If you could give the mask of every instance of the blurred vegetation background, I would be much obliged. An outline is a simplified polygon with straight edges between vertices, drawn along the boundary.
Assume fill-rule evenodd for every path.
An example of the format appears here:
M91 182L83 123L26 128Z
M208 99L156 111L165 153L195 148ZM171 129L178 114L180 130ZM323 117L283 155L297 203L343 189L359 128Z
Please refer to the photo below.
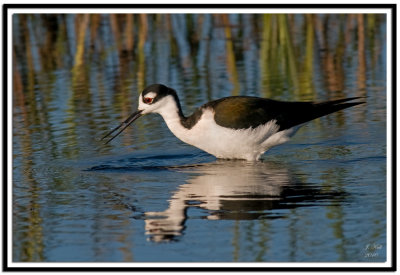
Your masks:
M287 100L322 100L353 96L374 96L368 105L370 121L385 121L386 79L386 16L382 14L44 14L14 14L12 19L13 103L13 120L14 186L19 193L14 193L14 237L17 259L24 261L39 261L45 259L43 239L45 234L43 230L52 227L44 225L48 202L40 198L40 192L72 188L62 172L49 172L42 168L59 159L77 159L95 153L109 153L110 147L96 147L92 144L120 119L127 116L136 108L138 92L151 83L163 83L177 89L187 113L206 101L229 95L252 95ZM120 135L124 145L135 144L132 139L137 139L136 146L147 146L150 140L162 139L163 132L147 131L147 135ZM142 119L134 126L140 131L151 123Z
M242 90L251 91L261 89L265 96L271 96L274 91L292 90L294 93L315 94L313 75L317 65L321 71L327 90L333 92L342 91L346 88L346 79L345 68L351 58L357 58L357 89L364 89L366 84L366 66L375 67L382 44L382 23L385 23L385 16L376 14L190 14L19 14L13 17L13 29L14 90L18 98L31 91L42 81L51 82L53 72L61 68L71 69L71 77L76 96L84 98L90 90L91 73L94 65L112 66L115 71L112 75L108 75L106 70L98 71L97 80L117 77L113 88L114 100L125 97L118 94L130 90L132 83L138 93L151 82L170 82L174 78L172 68L176 66L184 77L179 86L184 87L187 82L193 87L195 81L205 81L208 88L218 84L218 76L208 75L220 66L224 66L232 86L230 90L231 94L240 94ZM238 74L238 67L244 67L244 75ZM353 56L355 51L359 56ZM373 52L367 55L368 50ZM357 47L356 52L352 47Z
M69 132L64 134L63 144L78 143L78 131L91 137L110 128L109 122L118 114L118 119L128 116L137 105L137 96L145 86L154 83L163 83L176 89L180 95L186 114L204 102L229 95L253 95L285 100L322 100L353 96L367 96L367 85L386 90L386 15L382 14L13 14L13 85L14 113L24 121L16 120L29 135L37 131L45 131L39 137L52 135L63 123Z

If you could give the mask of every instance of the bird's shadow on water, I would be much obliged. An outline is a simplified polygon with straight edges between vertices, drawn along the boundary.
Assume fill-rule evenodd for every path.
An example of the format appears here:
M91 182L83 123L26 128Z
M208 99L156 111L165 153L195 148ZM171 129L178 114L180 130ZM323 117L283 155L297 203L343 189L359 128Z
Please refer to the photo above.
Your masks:
M186 229L187 211L190 207L202 209L204 214L200 219L215 220L240 220L273 219L285 218L287 214L284 210L302 207L339 204L348 196L342 191L322 188L320 184L303 182L302 178L285 163L266 161L251 162L239 160L211 160L206 156L198 158L195 164L186 164L195 157L190 154L172 154L158 156L132 157L116 160L110 163L93 166L85 171L95 171L119 173L128 173L152 171L171 171L177 173L185 173L185 180L170 197L168 208L163 211L149 211L141 210L139 201L137 206L127 205L126 207L134 212L133 219L143 219L145 223L145 230L150 240L155 242L178 241L182 238Z
M158 155L145 155L137 154L133 156L128 156L104 160L103 163L84 169L84 171L89 171L127 173L137 172L156 171L171 171L175 168L184 167L191 167L198 164L186 165L195 159L195 163L202 163L211 161L213 158L204 153L200 154L192 153L183 153L177 152L175 153L170 153Z

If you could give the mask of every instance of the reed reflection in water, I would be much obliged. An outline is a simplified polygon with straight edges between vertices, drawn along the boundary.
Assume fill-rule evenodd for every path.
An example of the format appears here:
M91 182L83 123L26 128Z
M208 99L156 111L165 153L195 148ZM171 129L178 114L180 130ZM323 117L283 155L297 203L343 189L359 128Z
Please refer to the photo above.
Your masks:
M369 242L386 245L386 16L382 14L79 14L16 14L12 15L13 185L13 260L18 262L167 261L386 261L384 248L373 258L366 258L362 251ZM185 115L207 101L231 95L250 95L290 101L325 100L366 95L368 104L313 121L299 131L291 142L264 155L264 161L251 166L246 163L217 161L212 157L184 144L174 137L156 115L141 119L106 147L99 139L136 108L139 93L145 86L158 82L177 89Z

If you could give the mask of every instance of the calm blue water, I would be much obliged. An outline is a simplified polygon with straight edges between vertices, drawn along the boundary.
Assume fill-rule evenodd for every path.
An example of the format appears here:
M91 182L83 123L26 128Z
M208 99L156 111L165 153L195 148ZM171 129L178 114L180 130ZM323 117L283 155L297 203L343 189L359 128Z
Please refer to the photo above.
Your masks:
M13 158L13 262L340 262L385 262L386 258L386 70L385 18L380 16L330 16L326 32L319 32L316 26L327 18L323 15L282 17L245 15L218 16L196 15L114 17L107 15L87 18L68 15L64 16L13 16L14 33ZM140 119L110 144L104 145L100 138L136 109L138 93L146 86L157 81L177 89L186 115L208 100L236 94L269 97L282 100L323 100L365 95L367 103L314 121L301 128L289 143L272 149L258 162L220 160L180 141L171 134L159 115L149 115ZM131 47L126 29L133 19L133 43ZM79 41L83 29L85 40Z

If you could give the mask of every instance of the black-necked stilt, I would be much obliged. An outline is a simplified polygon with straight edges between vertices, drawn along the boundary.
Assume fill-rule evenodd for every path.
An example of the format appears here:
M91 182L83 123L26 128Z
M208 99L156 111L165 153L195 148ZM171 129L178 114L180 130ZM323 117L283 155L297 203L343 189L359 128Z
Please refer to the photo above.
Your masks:
M131 115L117 127L107 134L103 139L118 130L120 130L105 143L110 142L135 120L148 113L157 113L162 116L171 132L182 141L199 148L219 158L234 159L258 160L262 154L270 148L288 141L303 123L364 102L345 103L360 97L349 98L318 103L310 102L285 102L262 98L246 96L235 96L227 97L206 103L195 111L192 115L184 117L177 94L172 88L159 84L154 84L145 88L139 97L138 110Z

